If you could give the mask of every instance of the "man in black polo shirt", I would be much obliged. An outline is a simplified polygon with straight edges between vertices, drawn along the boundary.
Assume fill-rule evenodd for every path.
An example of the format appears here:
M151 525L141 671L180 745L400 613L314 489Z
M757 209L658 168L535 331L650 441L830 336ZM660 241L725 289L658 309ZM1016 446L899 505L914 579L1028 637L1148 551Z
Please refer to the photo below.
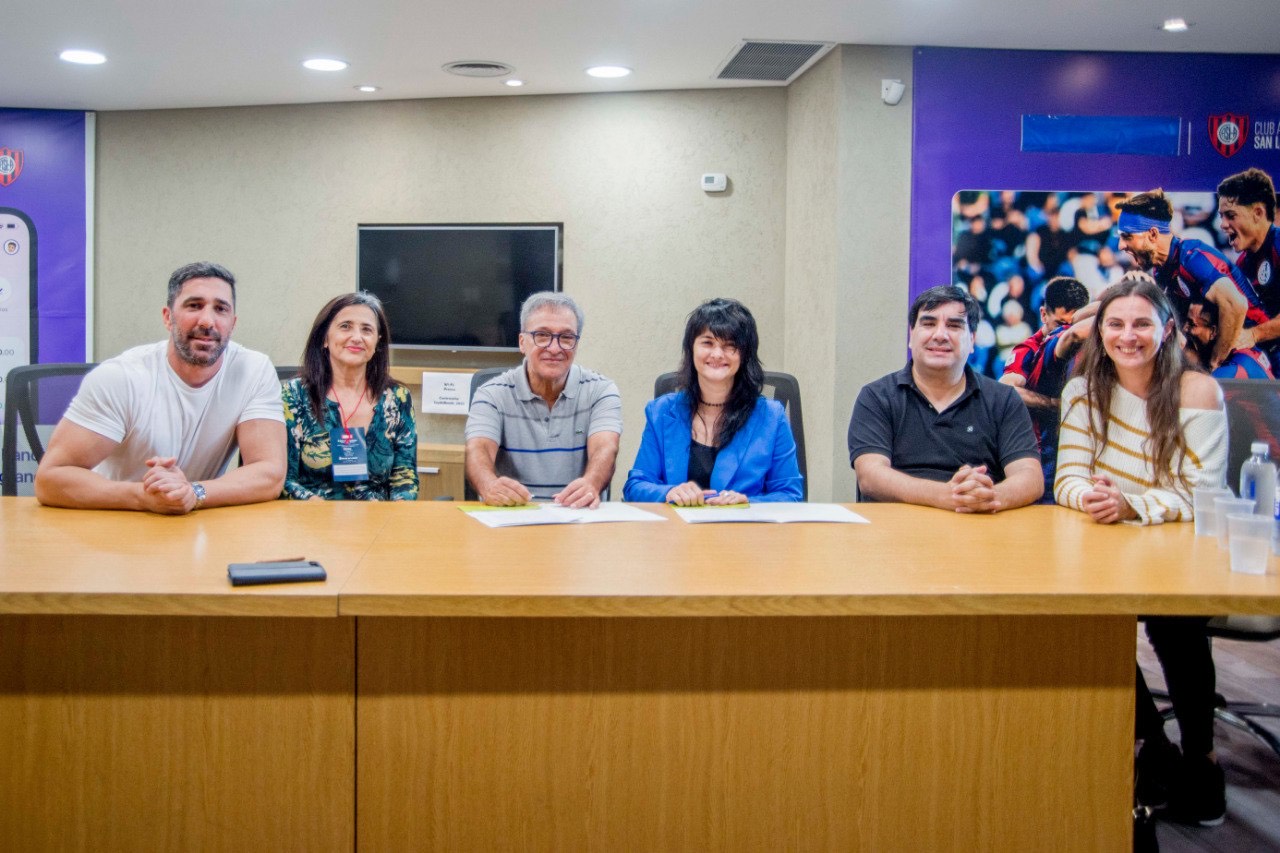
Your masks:
M966 292L950 285L927 289L912 304L909 317L911 361L903 368L863 387L855 404L848 434L850 458L863 500L913 503L961 512L992 512L1029 505L1042 495L1044 488L1036 442L1029 415L1013 388L977 374L965 364L973 348L973 335L979 321L979 306Z

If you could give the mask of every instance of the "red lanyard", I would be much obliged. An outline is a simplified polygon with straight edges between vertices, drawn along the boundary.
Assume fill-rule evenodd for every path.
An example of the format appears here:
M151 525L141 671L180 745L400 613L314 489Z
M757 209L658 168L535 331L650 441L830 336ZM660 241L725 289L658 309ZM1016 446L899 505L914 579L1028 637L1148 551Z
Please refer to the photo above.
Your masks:
M367 387L363 390L351 415L346 417L344 410L336 389L333 389L335 400L339 408L340 416L344 433L344 443L350 443L350 431L347 425L352 417L356 414L368 390Z

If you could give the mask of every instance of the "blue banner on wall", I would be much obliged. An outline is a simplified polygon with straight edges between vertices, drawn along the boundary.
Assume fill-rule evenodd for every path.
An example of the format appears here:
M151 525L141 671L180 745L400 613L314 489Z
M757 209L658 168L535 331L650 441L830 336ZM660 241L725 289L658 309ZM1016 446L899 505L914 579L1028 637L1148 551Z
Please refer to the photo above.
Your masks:
M1182 134L1182 121L1177 117L1128 116L1096 116L1024 115L1022 119L1022 152L1046 152L1175 156L1179 153Z

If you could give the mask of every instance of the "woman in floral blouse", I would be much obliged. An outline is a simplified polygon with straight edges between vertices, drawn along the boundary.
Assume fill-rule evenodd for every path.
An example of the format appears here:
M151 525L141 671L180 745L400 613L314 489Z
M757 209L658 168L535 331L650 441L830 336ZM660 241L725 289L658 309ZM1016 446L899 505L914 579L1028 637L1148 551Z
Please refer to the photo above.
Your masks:
M390 377L389 326L380 300L365 291L335 296L319 313L308 336L299 377L283 385L288 448L288 466L282 497L298 500L415 500L417 496L417 439L412 399L406 387Z

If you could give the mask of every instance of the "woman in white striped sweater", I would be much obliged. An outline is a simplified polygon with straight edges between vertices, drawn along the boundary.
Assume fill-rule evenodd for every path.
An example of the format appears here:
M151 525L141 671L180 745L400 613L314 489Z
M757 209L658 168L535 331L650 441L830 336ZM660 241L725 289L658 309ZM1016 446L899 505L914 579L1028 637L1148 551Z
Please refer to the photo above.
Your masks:
M1179 342L1174 309L1163 292L1147 274L1132 273L1104 293L1076 375L1063 390L1061 436L1054 492L1057 503L1089 514L1098 523L1128 522L1142 525L1193 519L1192 488L1223 485L1227 453L1227 426L1221 389L1209 376L1187 367ZM1213 750L1213 711L1215 677L1205 617L1148 617L1146 630L1163 668L1181 733L1182 753L1165 737L1164 723L1138 670L1136 735L1143 743L1137 758L1137 801L1155 808L1168 804L1170 817L1206 826L1221 824L1225 814L1225 784Z

